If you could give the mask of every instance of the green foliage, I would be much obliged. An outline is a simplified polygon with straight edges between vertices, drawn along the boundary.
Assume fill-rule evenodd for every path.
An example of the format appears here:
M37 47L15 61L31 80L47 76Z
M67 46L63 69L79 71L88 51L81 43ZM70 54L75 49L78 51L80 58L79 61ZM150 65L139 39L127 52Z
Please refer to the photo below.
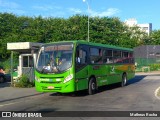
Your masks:
M3 62L0 62L0 66L4 66L3 67L5 71L5 73L9 73L10 71L9 72L10 68L10 62L11 61L7 60Z
M148 72L149 70L152 71L159 71L160 69L160 63L154 63L152 64L148 64L147 67L148 65L149 69L148 68L144 68L143 71L142 70L142 69L145 65L139 66L136 67L136 72L144 72Z
M8 41L9 42L39 42L46 43L58 41L71 40L87 40L88 22L88 16L84 15L75 15L66 19L62 18L42 18L41 16L35 17L17 16L13 14L5 13L0 13L0 60L7 59L10 57L10 53L11 52L6 49ZM150 37L140 30L137 26L130 28L120 21L120 19L116 17L101 17L103 18L97 17L90 17L90 41L92 42L96 42L105 44L109 44L118 46L132 48L140 45L153 44L160 44L160 31L153 31L153 32Z
M150 67L151 71L155 71L160 70L160 64L151 64Z
M29 81L29 78L25 75L23 73L23 75L19 77L16 81L15 83L14 81L14 86L16 87L20 87L24 88L27 87L27 88L35 86L34 85L34 83Z
M151 35L151 39L150 44L156 45L160 45L160 30L154 30Z
M11 63L11 58L9 58L7 59L2 61L1 59L0 64L1 67L2 65L5 70L5 73L9 73L10 71L11 65L10 67ZM17 69L18 64L18 60L17 53L14 52L13 64L13 68L16 69Z

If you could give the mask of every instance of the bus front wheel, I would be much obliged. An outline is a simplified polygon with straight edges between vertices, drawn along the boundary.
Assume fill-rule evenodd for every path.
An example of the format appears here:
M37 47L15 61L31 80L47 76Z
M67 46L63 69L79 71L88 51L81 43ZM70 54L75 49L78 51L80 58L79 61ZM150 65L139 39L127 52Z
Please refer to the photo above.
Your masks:
M127 75L125 74L123 74L122 79L121 85L122 87L126 86L127 82Z
M95 94L96 90L96 80L93 78L92 77L89 81L88 88L88 94L91 95Z

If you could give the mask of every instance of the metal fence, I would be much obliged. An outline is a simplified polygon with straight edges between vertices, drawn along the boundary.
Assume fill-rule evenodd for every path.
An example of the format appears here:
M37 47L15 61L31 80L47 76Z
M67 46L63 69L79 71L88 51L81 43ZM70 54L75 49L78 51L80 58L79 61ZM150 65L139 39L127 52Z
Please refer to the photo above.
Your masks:
M143 72L154 71L160 70L160 58L137 58L135 59L136 71L142 72L141 71Z
M35 76L34 75L34 68L33 67L29 67L27 68L23 67L22 70L22 74L24 74L28 77L30 82L33 82Z

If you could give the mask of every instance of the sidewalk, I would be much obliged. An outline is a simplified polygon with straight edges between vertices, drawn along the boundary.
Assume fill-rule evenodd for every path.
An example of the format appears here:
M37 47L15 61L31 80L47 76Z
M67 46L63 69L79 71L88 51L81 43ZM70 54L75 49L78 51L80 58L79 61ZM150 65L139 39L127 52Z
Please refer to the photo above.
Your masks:
M149 72L136 72L135 75L160 75L160 71L151 71Z
M9 101L18 99L27 98L28 98L32 96L37 96L43 94L47 94L45 93L40 93L35 90L35 87L31 88L22 88L10 87L10 82L6 82L4 83L0 83L0 105L2 102ZM152 75L156 75L160 76L160 71L153 71L151 72L138 72L134 75L147 75L145 76Z
M13 100L24 98L31 97L29 96L34 96L43 94L45 93L41 93L37 92L36 91L34 87L32 88L22 88L10 87L10 83L8 82L4 83L1 83L0 86L0 103L3 102Z

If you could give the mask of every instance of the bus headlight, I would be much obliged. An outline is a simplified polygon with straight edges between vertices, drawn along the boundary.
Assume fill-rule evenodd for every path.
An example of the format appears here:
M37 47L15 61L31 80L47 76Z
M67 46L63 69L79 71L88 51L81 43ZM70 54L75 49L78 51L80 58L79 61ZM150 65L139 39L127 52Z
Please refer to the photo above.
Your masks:
M73 74L71 74L64 79L64 83L65 83L71 80L72 78L73 80Z

